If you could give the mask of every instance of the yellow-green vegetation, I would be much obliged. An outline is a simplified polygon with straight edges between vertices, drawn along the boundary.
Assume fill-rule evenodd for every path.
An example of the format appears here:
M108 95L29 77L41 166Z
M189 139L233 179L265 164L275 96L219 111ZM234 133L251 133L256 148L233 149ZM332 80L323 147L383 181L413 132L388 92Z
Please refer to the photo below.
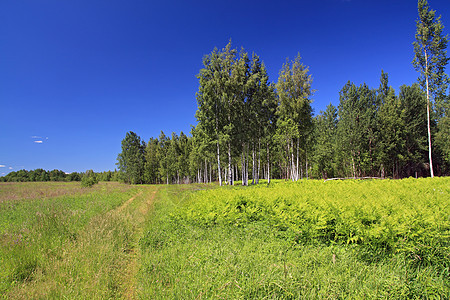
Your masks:
M211 298L216 299L278 299L317 298L326 299L349 298L359 299L448 298L450 294L450 178L435 179L317 181L283 182L246 188L241 187L212 189L188 194L180 192L177 187L167 187L162 193L141 243L142 253L142 265L140 279L143 298L160 299L170 298L185 299Z
M81 188L79 183L32 183L0 184L0 293L2 298L136 299L379 299L450 298L450 178L435 179L315 181L284 182L280 181L248 187L219 187L213 184L138 186L102 182L90 188Z

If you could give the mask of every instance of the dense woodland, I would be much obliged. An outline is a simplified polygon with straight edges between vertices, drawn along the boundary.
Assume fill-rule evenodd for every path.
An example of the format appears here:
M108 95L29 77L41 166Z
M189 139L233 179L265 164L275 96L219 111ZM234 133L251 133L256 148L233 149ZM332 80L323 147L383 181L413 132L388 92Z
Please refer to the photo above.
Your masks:
M351 82L347 83L340 92L340 105L336 107L330 104L325 111L313 118L310 100L296 102L294 107L283 108L272 87L268 86L273 94L272 103L267 100L267 105L260 105L257 112L250 110L251 103L241 102L241 110L233 110L231 118L237 120L215 127L207 128L198 113L199 123L192 129L190 137L183 133L166 136L162 131L158 138L151 138L147 144L135 133L129 131L122 143L122 152L118 158L121 179L131 183L178 183L224 181L231 184L238 179L244 184L257 183L259 179L281 178L288 179L373 176L386 178L423 177L430 175L427 153L426 98L419 85L402 86L398 94L388 85L388 74L382 73L380 87L372 89L365 84L358 86ZM449 173L448 134L440 131L439 123L434 119L432 126L433 138L436 146L433 151L436 175L444 175ZM282 115L282 108L294 116L303 118L300 123ZM264 113L268 118L260 118Z
M315 116L311 105L313 101L312 77L307 66L302 63L300 54L292 61L287 60L280 70L277 82L270 83L265 65L258 55L232 48L231 41L221 50L215 49L203 58L203 66L198 75L199 89L196 95L198 106L196 116L198 123L193 126L189 137L183 133L167 136L163 131L158 138L151 138L147 144L135 132L128 132L122 143L122 151L118 156L119 177L128 183L181 183L218 181L221 186L224 182L231 185L238 180L243 185L256 184L262 179L281 178L295 181L303 178L360 177L400 178L448 175L450 171L449 79L444 70L449 60L446 55L448 37L443 35L443 26L438 16L430 9L426 0L419 0L416 40L413 44L415 52L413 65L419 74L418 82L411 85L402 85L397 92L390 86L388 74L381 70L379 87L370 87L365 83L358 85L349 81L340 89L338 106L328 105L326 110Z

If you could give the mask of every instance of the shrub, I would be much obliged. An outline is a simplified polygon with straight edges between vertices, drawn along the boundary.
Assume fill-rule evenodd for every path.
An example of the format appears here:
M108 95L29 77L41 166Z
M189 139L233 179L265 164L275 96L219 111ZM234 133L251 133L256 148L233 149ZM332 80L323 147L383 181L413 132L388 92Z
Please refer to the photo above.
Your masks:
M90 170L86 172L81 181L81 186L84 187L92 187L93 185L98 183L98 179L97 178L92 170Z

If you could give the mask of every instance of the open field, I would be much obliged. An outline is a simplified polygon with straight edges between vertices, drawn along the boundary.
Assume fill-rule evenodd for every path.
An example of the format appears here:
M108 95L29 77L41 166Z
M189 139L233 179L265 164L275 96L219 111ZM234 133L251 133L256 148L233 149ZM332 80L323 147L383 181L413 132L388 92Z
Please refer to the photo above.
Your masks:
M171 299L387 299L450 297L450 178L425 179L349 181L302 181L295 183L281 181L249 187L219 187L212 185L131 186L114 183L101 183L90 189L81 189L77 183L0 184L0 295L10 299L49 298L96 299L116 298Z
M327 182L319 181L283 182L246 188L238 187L199 191L189 195L177 191L175 186L162 190L141 245L143 256L140 277L143 298L213 299L393 299L439 297L446 298L450 297L450 235L450 178L422 179L357 181L353 180Z
M139 188L113 183L102 183L91 189L81 189L79 183L34 183L22 184L13 184L1 185L0 220L0 259L1 263L0 274L0 294L7 298L27 299L32 298L76 298L93 299L117 297L127 294L129 282L122 278L129 262L133 260L133 249L136 242L136 223L144 221L139 217L140 212L136 207L147 206L148 197L143 198L143 193ZM132 204L126 201L137 195ZM21 195L22 200L10 195Z

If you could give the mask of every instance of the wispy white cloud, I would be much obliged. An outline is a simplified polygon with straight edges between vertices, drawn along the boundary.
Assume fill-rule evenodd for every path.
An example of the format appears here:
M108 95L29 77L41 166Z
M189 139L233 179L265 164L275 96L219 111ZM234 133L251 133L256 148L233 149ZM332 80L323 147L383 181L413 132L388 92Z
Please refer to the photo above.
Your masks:
M34 135L35 136L31 136L31 138L33 141L33 143L40 144L42 144L48 141L49 139L50 138L46 137Z
M12 167L7 168L10 170L11 170L14 168Z
M4 165L0 165L0 169L1 168L7 167Z

